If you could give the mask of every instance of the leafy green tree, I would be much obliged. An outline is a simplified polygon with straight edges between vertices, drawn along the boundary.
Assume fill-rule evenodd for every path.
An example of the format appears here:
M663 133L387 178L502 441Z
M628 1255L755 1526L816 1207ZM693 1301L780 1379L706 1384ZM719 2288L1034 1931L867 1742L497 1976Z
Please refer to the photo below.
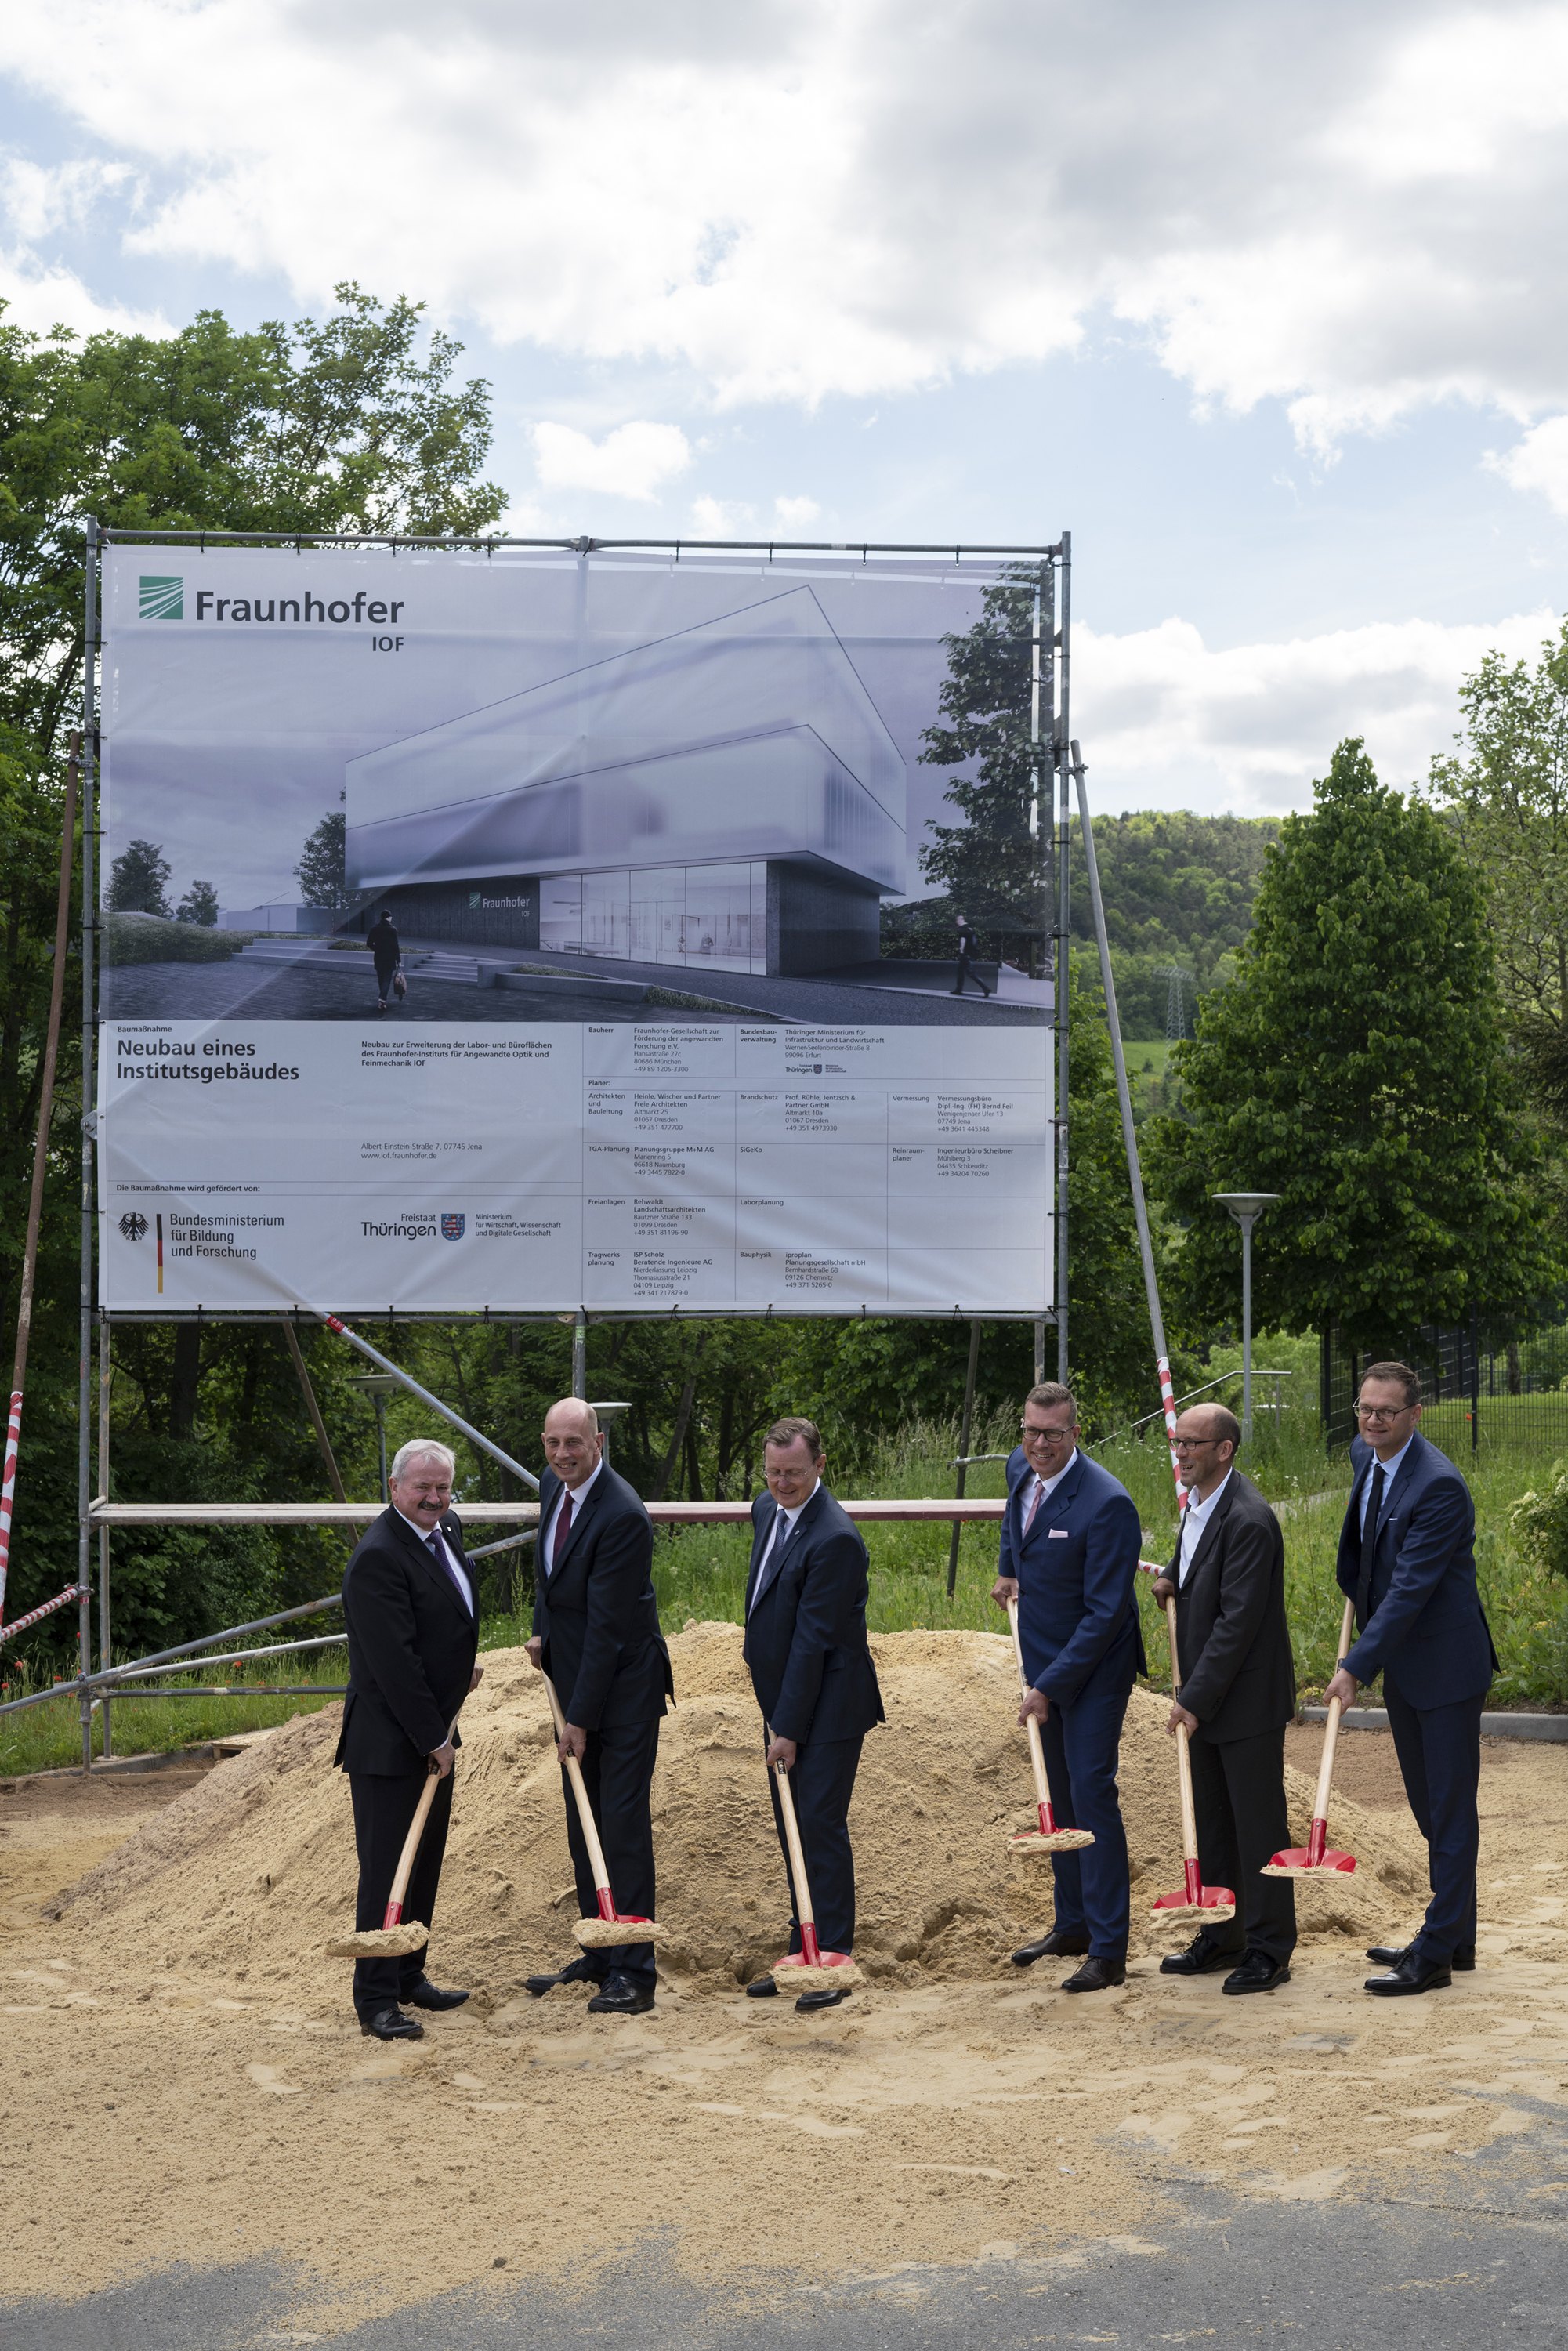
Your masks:
M1533 671L1522 660L1511 664L1493 651L1461 685L1459 700L1465 724L1455 753L1433 759L1430 788L1455 826L1466 857L1484 881L1502 1000L1517 1034L1559 1114L1568 1113L1568 625L1565 622L1555 643L1546 642Z
M1559 1289L1565 1270L1539 1158L1501 1034L1484 895L1449 827L1417 799L1382 789L1359 739L1341 743L1308 817L1289 817L1268 859L1233 985L1203 999L1197 1040L1178 1050L1186 1115L1149 1123L1151 1180L1188 1228L1177 1259L1186 1310L1201 1323L1239 1298L1239 1233L1209 1196L1235 1188L1280 1194L1259 1229L1253 1254L1254 1324L1300 1330L1334 1322L1355 1349L1402 1345L1423 1322L1456 1323L1473 1312L1514 1315Z
M211 883L198 879L193 882L176 910L175 919L181 923L204 927L216 926L219 909L216 893Z
M135 838L114 861L106 902L110 912L150 914L169 919L172 913L166 892L172 870L159 845Z
M346 818L341 810L325 815L307 838L299 862L293 870L300 884L304 904L340 911L353 903L346 880Z
M945 885L955 921L958 913L1004 951L1007 938L1039 941L1042 935L1052 788L1051 745L1030 743L1033 609L1038 582L1036 572L1019 566L1015 573L983 591L980 618L969 631L943 639L949 666L937 700L946 724L925 729L922 762L962 770L944 794L966 820L958 826L929 825L934 839L920 848L920 866L931 881ZM1030 832L1031 802L1038 776L1041 834Z

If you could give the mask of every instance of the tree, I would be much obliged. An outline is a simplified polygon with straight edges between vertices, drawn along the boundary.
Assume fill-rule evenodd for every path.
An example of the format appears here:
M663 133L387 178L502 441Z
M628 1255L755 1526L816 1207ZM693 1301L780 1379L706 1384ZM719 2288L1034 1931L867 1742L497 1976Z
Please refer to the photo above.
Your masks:
M1432 761L1430 788L1453 823L1468 862L1485 880L1502 1000L1519 1039L1559 1114L1568 1113L1568 622L1555 644L1546 641L1533 672L1521 661L1510 665L1494 651L1459 688L1465 730L1455 738L1459 750Z
M110 912L140 912L170 919L172 912L166 893L172 869L159 845L137 838L114 860L107 901Z
M1039 940L1042 934L1052 774L1052 745L1030 743L1033 611L1039 577L1021 566L1011 575L983 591L981 619L967 632L943 639L949 664L937 702L949 724L925 729L922 762L966 770L944 794L967 820L961 826L928 825L935 838L919 851L922 871L946 888L954 914L963 913L977 929L1004 942L1008 935ZM1030 833L1030 812L1038 779L1043 835ZM1049 639L1049 612L1040 623Z
M1186 1113L1149 1123L1151 1178L1188 1227L1178 1261L1187 1310L1205 1322L1239 1296L1239 1232L1209 1196L1221 1189L1277 1192L1253 1252L1254 1323L1302 1330L1334 1322L1354 1349L1406 1344L1423 1322L1457 1323L1475 1311L1516 1313L1559 1288L1565 1271L1538 1157L1502 1038L1483 892L1448 825L1417 799L1382 789L1359 738L1340 744L1308 818L1290 817L1268 858L1233 984L1202 1001L1196 1041L1178 1050Z
M198 879L193 881L179 904L175 917L178 922L205 927L215 927L219 910L216 893L211 883Z
M339 810L325 815L307 838L299 862L292 869L300 884L303 902L308 905L340 911L352 904L353 895L346 883L346 823L344 811Z

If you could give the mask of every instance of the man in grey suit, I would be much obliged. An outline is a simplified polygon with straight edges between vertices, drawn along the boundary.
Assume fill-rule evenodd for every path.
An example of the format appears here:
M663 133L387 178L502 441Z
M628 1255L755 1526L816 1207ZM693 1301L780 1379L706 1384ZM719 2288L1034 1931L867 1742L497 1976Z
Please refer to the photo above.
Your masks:
M1179 1696L1171 1708L1166 1729L1187 1728L1200 1865L1205 1884L1230 1886L1238 1901L1234 1920L1201 1929L1186 1950L1163 1959L1161 1972L1190 1976L1225 1970L1224 1993L1262 1992L1288 1981L1296 1930L1292 1885L1259 1874L1290 1838L1283 1780L1284 1731L1295 1710L1295 1677L1283 1592L1283 1541L1276 1516L1256 1487L1234 1465L1241 1428L1228 1408L1210 1403L1191 1408L1177 1421L1175 1441L1189 1496L1170 1568L1155 1584L1160 1604L1176 1596Z

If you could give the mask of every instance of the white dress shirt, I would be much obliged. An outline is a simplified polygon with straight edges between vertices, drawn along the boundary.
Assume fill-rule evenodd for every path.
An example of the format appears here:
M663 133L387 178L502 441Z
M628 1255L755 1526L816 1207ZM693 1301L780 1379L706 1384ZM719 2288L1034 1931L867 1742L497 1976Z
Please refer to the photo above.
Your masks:
M1232 1472L1228 1469L1225 1476L1206 1499L1197 1499L1195 1492L1190 1494L1183 1513L1178 1565L1178 1585L1185 1587L1193 1557Z
M401 1511L396 1512L415 1534L420 1542L430 1550L434 1544L439 1544L444 1562L468 1610L470 1616L474 1614L472 1586L467 1576L439 1526L428 1531Z
M760 1561L753 1591L752 1607L760 1595L769 1560L787 1543L795 1522L815 1496L821 1486L819 1478L814 1483L810 1494L792 1510L778 1508L770 1531L769 1540Z
M1360 1531L1364 1535L1366 1515L1371 1493L1373 1479L1380 1467L1384 1474L1384 1498L1385 1501L1416 1433L1414 1429L1404 1446L1386 1462L1379 1462L1375 1455L1362 1489L1359 1511Z
M553 1570L554 1533L562 1505L570 1492L574 1517L580 1510L603 1467L601 1458L586 1479L576 1489L564 1488L541 1533L538 1555L543 1569L547 1583Z
M1038 1499L1034 1501L1033 1509L1035 1516L1051 1494L1070 1471L1078 1457L1075 1447L1062 1468L1049 1478L1043 1478L1037 1472L1032 1472L1030 1480L1024 1485L1021 1495L1021 1511L1020 1525L1029 1524L1032 1531L1031 1497L1038 1488Z

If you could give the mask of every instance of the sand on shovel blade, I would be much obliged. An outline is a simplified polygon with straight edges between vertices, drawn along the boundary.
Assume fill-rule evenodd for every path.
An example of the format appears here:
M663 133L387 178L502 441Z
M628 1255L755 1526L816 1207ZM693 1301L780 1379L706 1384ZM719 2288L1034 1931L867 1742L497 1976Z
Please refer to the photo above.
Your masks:
M429 1939L429 1929L418 1920L407 1920L389 1928L364 1930L324 1946L325 1956L331 1958L383 1958L406 1956L424 1947Z

